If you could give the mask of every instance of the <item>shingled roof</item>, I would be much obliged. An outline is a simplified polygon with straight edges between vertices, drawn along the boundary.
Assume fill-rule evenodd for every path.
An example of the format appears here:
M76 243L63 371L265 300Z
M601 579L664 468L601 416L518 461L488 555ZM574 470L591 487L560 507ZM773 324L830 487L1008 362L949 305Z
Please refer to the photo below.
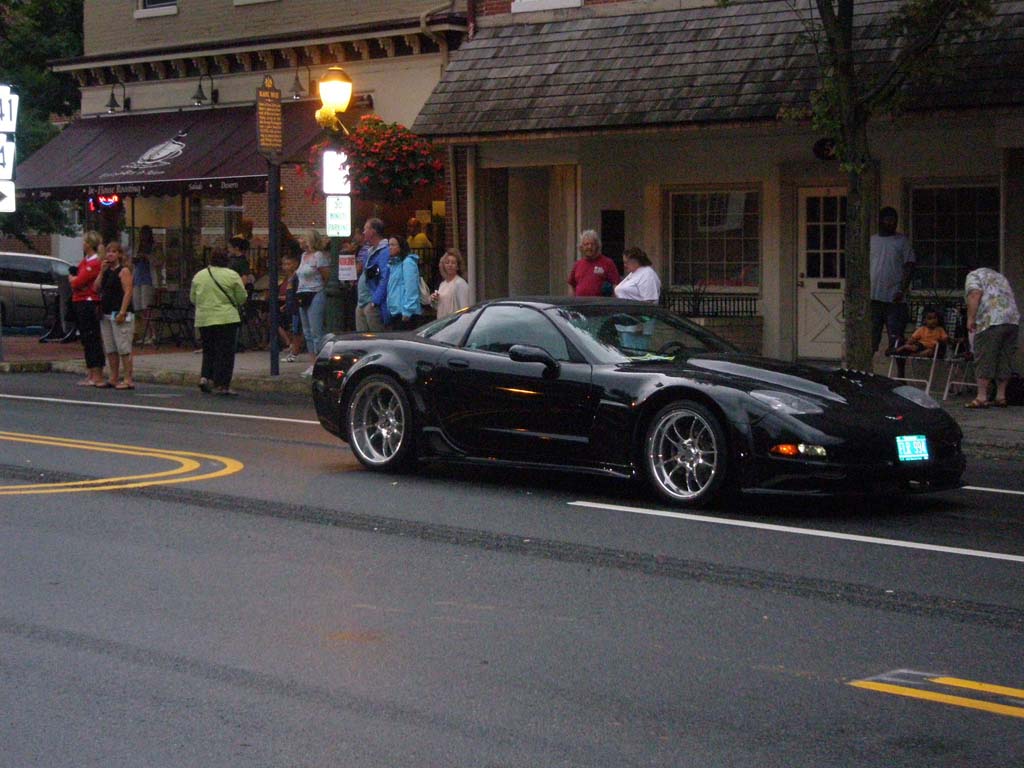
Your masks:
M805 105L817 81L817 63L801 22L788 0L758 0L685 10L641 11L618 15L606 5L602 14L568 16L555 21L515 23L483 27L457 51L414 124L414 131L435 137L472 138L535 132L558 132L776 119L781 106ZM958 78L914 96L911 103L916 108L958 108L1024 104L1024 2L996 0L996 16L974 42L957 45ZM900 3L893 0L858 0L858 49L865 51L865 60L884 61L892 54L882 36L886 15Z

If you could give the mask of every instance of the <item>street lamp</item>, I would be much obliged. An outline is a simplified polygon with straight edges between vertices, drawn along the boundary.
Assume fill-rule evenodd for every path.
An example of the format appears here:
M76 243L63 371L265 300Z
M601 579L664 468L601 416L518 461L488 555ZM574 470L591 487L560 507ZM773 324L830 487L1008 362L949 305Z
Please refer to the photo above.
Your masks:
M324 323L326 331L334 333L354 328L354 313L355 286L348 282L343 286L339 280L339 240L335 237L331 237L331 266L325 290L325 312ZM331 66L319 81L319 94L322 106L317 113L317 119L319 124L335 134L340 132L349 133L338 116L347 110L352 97L353 82L341 66Z

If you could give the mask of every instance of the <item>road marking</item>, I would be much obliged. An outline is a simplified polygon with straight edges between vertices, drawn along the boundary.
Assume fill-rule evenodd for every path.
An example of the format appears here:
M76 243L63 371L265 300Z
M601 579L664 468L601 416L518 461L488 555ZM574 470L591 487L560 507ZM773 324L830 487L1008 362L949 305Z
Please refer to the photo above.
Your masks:
M315 425L319 426L320 422L316 420L292 419L250 414L243 414L213 411L120 403L114 403L74 400L34 396L27 396L0 394L0 399L44 402L112 408L117 408L210 416L300 424Z
M1024 689L1020 689L972 681L949 677L933 677L930 681L939 684L954 687L959 687L989 693L1018 698L1024 700Z
M572 506L617 511L727 526L746 528L807 536L928 551L1020 563L1024 563L1024 556L1003 553L960 548L829 531L746 521L676 512L586 501L567 502Z
M0 440L63 448L160 459L176 463L178 467L166 471L126 476L109 477L76 481L12 485L0 486L0 496L11 495L29 495L105 491L182 483L214 479L239 472L245 465L231 458L187 451L174 451L137 446L103 443L52 436L34 435L10 432L0 432ZM197 474L193 474L205 464L213 463L221 468Z
M1004 489L993 488L973 486L962 486L962 490L966 490L991 493L1017 495L1024 496L1024 491L1020 491Z
M1024 719L1024 706L1019 706L1018 698L1024 697L1024 690L974 681L907 670L895 670L875 678L853 681L847 684L856 688L923 700ZM945 693L934 687L953 687L1007 698L1015 704L1007 704L996 701L973 698Z

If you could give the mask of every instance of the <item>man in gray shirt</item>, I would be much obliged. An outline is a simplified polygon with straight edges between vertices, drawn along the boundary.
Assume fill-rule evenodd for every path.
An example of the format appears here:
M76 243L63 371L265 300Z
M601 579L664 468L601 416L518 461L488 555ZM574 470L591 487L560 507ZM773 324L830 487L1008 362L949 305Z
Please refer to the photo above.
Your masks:
M909 318L904 298L909 287L915 264L915 258L908 236L896 232L898 213L893 207L884 207L879 214L879 232L870 238L871 318L872 323L871 336L873 349L877 349L884 328L888 329L890 348L902 337Z

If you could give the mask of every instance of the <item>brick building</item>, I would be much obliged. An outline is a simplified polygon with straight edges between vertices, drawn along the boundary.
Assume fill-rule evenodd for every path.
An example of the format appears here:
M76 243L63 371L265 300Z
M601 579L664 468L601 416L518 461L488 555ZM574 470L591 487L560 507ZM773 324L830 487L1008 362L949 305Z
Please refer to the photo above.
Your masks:
M350 124L371 110L386 121L411 124L466 32L464 3L416 0L343 2L320 0L84 0L84 55L52 64L54 70L73 74L81 88L81 115L54 140L18 167L18 191L25 198L65 199L79 204L86 226L111 228L115 223L131 236L145 223L153 227L165 252L170 281L184 281L209 247L249 228L258 247L267 236L267 160L257 151L256 90L269 75L283 96L282 221L295 234L325 229L323 202L311 202L306 193L309 182L299 171L310 145L322 135L312 115L319 104L316 83L331 65L342 65L354 83L354 100L344 120ZM368 203L356 208L356 220L380 213L397 229L411 214L443 212L444 187L439 185L400 207L376 208ZM55 243L42 252L58 252Z

